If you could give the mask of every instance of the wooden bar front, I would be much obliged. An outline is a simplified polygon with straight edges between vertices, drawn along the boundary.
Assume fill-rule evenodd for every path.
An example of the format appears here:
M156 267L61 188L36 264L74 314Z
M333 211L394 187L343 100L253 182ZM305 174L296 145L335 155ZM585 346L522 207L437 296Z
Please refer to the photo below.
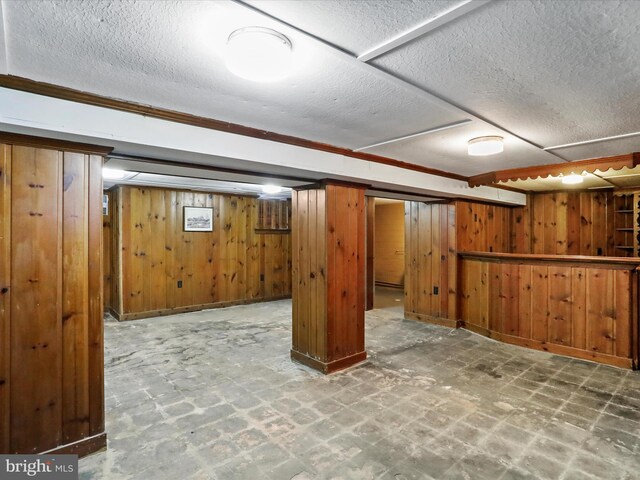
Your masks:
M553 255L532 255L500 253L464 252L459 254L458 270L459 314L465 328L501 341L527 347L623 367L638 368L638 270L640 259L604 257Z

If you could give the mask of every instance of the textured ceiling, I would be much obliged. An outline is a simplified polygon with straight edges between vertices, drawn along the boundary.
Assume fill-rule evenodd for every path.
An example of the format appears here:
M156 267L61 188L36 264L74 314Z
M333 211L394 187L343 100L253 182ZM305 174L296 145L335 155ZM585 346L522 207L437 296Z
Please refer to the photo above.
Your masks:
M376 65L393 72L442 97L446 98L532 142L545 147L640 131L640 92L638 80L640 73L640 37L637 33L640 23L640 1L615 1L563 0L559 1L495 1L472 13L433 32L427 36L374 61ZM565 150L557 153L572 160L583 158Z
M462 0L367 0L347 1L315 0L293 1L271 0L249 0L245 2L277 18L281 18L307 32L357 56L379 44L406 31L456 5Z
M467 175L493 170L640 151L640 136L545 152L541 148L640 131L640 54L640 38L636 33L640 23L640 1L563 1L495 0L365 64L355 57L465 2L432 0L312 1L253 0L250 6L223 0L214 2L2 1L7 69L8 73L103 95L176 110L354 149L360 148L463 120L471 120L464 126L371 148L363 151ZM272 84L259 84L239 79L228 72L223 61L224 42L232 30L251 24L274 28L288 36L294 45L296 68L287 80ZM466 140L485 133L505 136L505 154L483 158L466 156Z

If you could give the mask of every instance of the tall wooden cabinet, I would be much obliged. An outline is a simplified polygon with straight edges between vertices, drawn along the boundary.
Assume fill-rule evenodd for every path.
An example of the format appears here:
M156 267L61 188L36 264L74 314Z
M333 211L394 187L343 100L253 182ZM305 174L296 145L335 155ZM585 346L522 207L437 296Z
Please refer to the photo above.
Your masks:
M39 453L47 451L84 454L106 446L106 436L104 432L103 353L101 215L103 155L109 151L100 147L0 133L0 453Z

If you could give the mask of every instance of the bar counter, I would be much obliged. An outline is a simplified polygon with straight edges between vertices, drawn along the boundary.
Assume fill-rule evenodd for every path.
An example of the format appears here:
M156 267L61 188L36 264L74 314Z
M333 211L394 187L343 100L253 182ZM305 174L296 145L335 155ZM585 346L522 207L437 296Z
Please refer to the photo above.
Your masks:
M626 368L638 368L639 323L638 318L638 273L640 258L518 254L475 252L459 252L458 309L461 326L475 332L504 342Z

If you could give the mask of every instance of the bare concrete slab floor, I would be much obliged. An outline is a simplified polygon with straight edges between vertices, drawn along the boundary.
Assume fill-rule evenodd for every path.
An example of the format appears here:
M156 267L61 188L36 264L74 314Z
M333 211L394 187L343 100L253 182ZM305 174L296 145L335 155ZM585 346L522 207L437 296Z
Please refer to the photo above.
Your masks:
M109 449L80 461L81 478L106 479L279 479L560 479L640 479L640 374L505 345L464 331L407 321L394 309L368 312L365 324L369 359L365 364L328 377L289 361L291 304L288 300L117 324L110 320L106 325L106 415Z

